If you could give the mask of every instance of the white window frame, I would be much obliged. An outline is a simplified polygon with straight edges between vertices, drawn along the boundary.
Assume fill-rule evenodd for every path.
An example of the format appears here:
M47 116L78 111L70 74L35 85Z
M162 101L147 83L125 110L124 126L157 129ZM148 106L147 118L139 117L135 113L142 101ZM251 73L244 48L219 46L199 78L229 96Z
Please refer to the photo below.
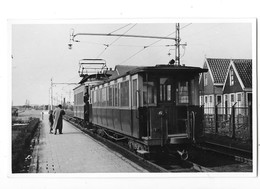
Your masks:
M236 94L234 93L230 93L230 99L229 97L230 101L229 99L230 105L230 107L234 105L236 102ZM233 103L232 101L232 94L234 98L234 99Z
M221 103L223 102L222 95L216 95L216 103L223 104ZM220 103L218 101L218 97L220 97Z
M209 103L213 103L213 95L209 95Z
M252 94L252 102L253 100L253 96L252 92L247 92L246 95L246 106L249 106L248 98L248 94Z
M230 76L230 86L233 86L234 84L234 70L232 69L230 69L229 78Z
M208 102L208 96L206 94L204 97L204 103L207 104Z
M131 100L131 106L134 108L138 108L139 106L139 86L138 75L135 75L131 77L131 86L130 86L131 88L130 93L133 93L129 95L133 96L132 97ZM133 86L133 81L136 80L137 84L136 82L137 86L137 90L136 99L137 103L136 101L136 105L137 106L133 105L134 101Z
M242 93L240 92L241 93L236 93L236 96L237 102L242 102ZM238 96L239 97L240 94L240 100L239 100Z
M200 105L203 105L204 103L204 96L200 96Z

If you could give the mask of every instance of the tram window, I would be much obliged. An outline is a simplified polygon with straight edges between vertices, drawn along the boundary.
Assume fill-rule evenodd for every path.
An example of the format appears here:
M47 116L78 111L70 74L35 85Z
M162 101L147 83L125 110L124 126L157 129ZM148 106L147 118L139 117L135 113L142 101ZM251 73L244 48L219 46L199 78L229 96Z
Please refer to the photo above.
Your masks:
M76 95L74 95L74 104L77 105L77 102Z
M163 101L163 95L164 97L163 93L164 89L163 91L163 85L160 85L160 101Z
M102 89L99 89L98 91L99 93L98 106L102 106Z
M93 91L93 105L96 106L97 106L97 91L95 91L97 90Z
M101 90L99 88L97 91L97 106L100 106L101 92Z
M133 106L136 107L137 107L137 79L134 79L133 82Z
M167 101L171 101L171 85L167 85Z
M82 92L80 93L79 94L79 103L82 104L84 103L83 98L83 92Z
M170 82L168 78L160 78L160 100L161 102L166 101L172 101L172 84L171 86Z
M178 88L176 90L177 96L176 94L177 98L177 102L181 104L185 104L189 103L189 97L188 86L188 82L186 81L180 81L182 82L178 82Z
M115 84L114 87L114 106L118 106L118 84Z
M143 104L146 105L156 105L157 101L156 103L157 97L157 91L155 85L155 83L153 82L144 82L143 85Z
M101 96L102 94L101 99L101 106L106 106L106 88L102 88L102 92Z
M109 86L108 97L108 106L112 106L113 92L113 86Z
M125 81L125 82L120 83L120 98L121 106L129 106L129 81Z

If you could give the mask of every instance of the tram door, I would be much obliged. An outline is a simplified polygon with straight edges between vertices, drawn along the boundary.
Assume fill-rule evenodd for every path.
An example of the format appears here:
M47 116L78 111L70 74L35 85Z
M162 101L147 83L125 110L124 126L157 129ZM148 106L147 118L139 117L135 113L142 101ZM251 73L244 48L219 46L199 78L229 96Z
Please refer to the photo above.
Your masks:
M174 79L170 78L160 78L159 95L159 106L163 107L167 113L167 127L168 135L185 134L187 133L187 121L188 113L187 109L189 102L189 92L188 90L189 86L189 82L187 81L178 81Z

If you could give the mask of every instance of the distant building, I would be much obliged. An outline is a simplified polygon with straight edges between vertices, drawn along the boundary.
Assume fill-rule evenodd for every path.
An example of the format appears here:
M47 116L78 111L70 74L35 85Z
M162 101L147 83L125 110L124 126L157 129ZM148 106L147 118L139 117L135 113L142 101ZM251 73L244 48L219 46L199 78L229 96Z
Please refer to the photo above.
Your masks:
M18 108L12 107L12 116L16 116L17 118L18 114Z
M201 88L200 103L202 105L204 105L205 109L205 113L210 113L214 110L209 108L213 107L218 104L218 105L222 105L223 102L222 97L223 91L222 91L224 83L226 76L226 74L230 64L230 59L210 58L206 58L203 67L204 68L208 69L208 72L202 74L200 78L200 90Z
M214 106L223 107L224 108L219 108L219 113L224 113L226 107L230 107L236 103L240 107L244 106L245 108L252 100L252 59L232 59L210 58L206 58L203 67L208 69L209 72L201 74L200 79L200 92L201 90L200 99L200 104L204 106L204 112L210 114L214 112Z
M234 104L236 108L237 107L245 108L252 104L252 60L250 59L237 59L235 60L231 60L225 80L223 88L224 106L227 107L232 107Z

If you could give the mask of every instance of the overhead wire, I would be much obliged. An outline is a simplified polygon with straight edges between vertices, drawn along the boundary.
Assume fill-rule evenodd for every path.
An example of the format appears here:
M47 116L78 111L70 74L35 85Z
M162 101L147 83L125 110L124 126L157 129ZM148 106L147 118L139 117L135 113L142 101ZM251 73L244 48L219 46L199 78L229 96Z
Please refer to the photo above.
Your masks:
M143 46L145 47L142 49L141 49L132 55L131 56L120 63L119 64L119 65L122 64L126 62L135 56L151 46L161 41L163 39L160 39L152 43L147 46ZM192 24L193 23L190 23L180 28L180 30L185 28ZM169 36L174 34L175 33L177 32L175 31L166 36L164 37L169 37Z
M130 23L126 25L115 30L109 33L110 34L111 34L124 28L132 24Z
M113 41L109 44L103 44L106 46L105 49L96 57L98 58L106 51L108 47L109 47L122 37L122 36L132 29L132 28L136 26L136 24L135 24L120 36ZM125 26L118 29L114 31L109 33L110 34L115 32L129 25L131 24L129 24Z

